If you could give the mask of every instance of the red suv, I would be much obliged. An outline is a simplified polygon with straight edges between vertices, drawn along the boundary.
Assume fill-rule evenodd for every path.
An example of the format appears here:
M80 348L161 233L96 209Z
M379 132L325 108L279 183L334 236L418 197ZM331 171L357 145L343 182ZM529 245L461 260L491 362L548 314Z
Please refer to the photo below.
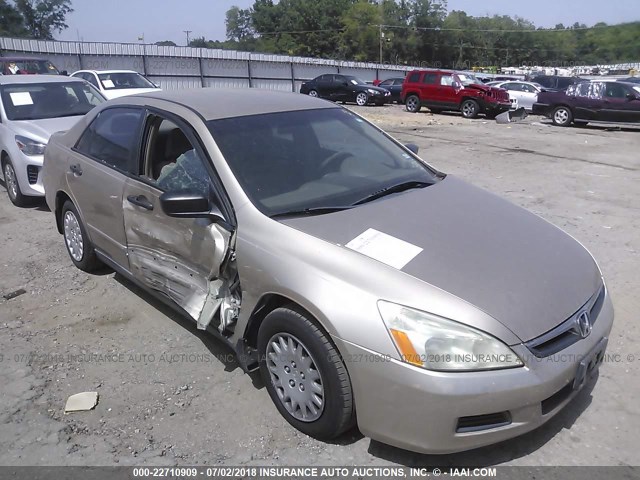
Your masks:
M436 113L443 111L461 111L465 118L476 118L481 112L490 118L511 109L508 91L485 85L472 74L452 71L434 70L414 70L407 75L403 84L401 97L404 102L408 111L416 113L424 106L428 107L431 112Z

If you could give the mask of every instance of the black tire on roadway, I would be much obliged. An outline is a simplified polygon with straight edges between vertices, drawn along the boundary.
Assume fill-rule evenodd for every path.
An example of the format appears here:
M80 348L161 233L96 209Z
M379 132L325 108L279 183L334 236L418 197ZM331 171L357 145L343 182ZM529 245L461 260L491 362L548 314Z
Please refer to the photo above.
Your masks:
M462 103L461 107L461 111L464 118L472 119L477 118L479 113L480 109L479 105L477 101L471 99L467 99Z
M30 198L22 193L16 174L15 169L9 157L5 156L2 161L2 167L3 177L8 196L10 200L15 206L20 207L28 206Z
M555 108L552 115L552 120L554 125L564 127L570 126L573 120L573 116L572 112L570 108L565 106L560 106Z
M93 246L89 240L84 226L75 206L71 201L67 200L62 207L60 220L63 228L63 235L66 249L74 265L81 270L90 273L100 269L103 265L97 257Z
M421 103L419 97L416 95L411 95L406 98L405 104L406 110L412 113L417 113L420 111L421 107Z
M260 361L260 372L269 394L279 412L292 426L304 433L317 439L328 440L336 437L353 426L355 417L352 388L348 373L337 350L330 340L328 335L312 320L294 306L275 309L267 315L260 326L258 334L258 350ZM313 410L307 407L301 408L300 400L306 405L312 404ZM315 395L307 396L312 390Z

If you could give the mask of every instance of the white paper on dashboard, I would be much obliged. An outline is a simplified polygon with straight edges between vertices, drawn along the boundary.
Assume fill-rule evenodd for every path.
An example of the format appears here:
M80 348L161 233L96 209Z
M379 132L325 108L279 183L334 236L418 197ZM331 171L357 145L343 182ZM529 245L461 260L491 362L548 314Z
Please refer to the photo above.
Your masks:
M112 80L106 79L108 80L103 80L102 82L105 88L109 89L110 88L115 88L115 86Z
M371 228L366 231L345 245L346 247L393 267L399 269L401 269L424 250L417 246Z
M10 95L11 100L14 106L33 105L33 100L29 92L11 92Z

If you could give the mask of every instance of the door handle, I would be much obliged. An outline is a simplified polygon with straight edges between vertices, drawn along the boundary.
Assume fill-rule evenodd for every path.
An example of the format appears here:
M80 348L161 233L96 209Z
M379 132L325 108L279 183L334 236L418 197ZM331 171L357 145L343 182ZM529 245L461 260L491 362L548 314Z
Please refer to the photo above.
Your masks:
M143 195L131 195L127 197L127 199L130 203L150 211L152 211L154 207L152 203Z
M81 176L83 172L81 167L80 164L71 164L69 168L70 172L74 174L74 176Z

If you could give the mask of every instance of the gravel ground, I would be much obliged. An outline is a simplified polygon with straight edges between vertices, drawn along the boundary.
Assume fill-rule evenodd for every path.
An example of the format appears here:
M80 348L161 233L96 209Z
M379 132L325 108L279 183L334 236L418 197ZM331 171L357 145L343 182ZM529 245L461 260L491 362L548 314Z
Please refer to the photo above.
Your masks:
M73 268L46 205L20 210L11 205L0 186L0 267L0 465L135 465L139 464L318 465L354 464L368 466L396 465L638 465L636 442L640 424L640 332L637 321L640 260L640 130L609 130L602 127L560 129L534 116L519 124L501 125L482 119L468 121L456 115L409 114L399 106L353 108L405 143L417 143L424 158L440 170L457 175L529 209L573 234L596 256L607 279L617 313L608 353L622 356L603 365L598 379L547 425L520 438L492 447L442 457L413 454L372 441L354 430L332 443L319 442L293 430L278 414L258 376L243 374L229 350L116 274L88 275ZM93 411L63 415L66 397L81 391L99 391L99 404ZM2 297L21 288L25 293L9 300Z

